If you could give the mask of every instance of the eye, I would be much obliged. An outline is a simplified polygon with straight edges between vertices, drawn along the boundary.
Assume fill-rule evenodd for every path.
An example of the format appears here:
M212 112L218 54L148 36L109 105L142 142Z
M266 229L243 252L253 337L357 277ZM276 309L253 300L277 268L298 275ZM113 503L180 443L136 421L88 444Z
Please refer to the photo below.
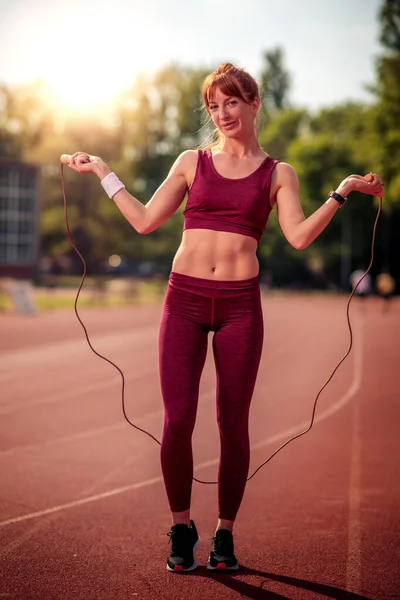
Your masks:
M216 105L209 105L209 109L210 111L214 111L217 107Z
M232 106L233 106L237 105L237 101L236 100L232 100L227 103Z

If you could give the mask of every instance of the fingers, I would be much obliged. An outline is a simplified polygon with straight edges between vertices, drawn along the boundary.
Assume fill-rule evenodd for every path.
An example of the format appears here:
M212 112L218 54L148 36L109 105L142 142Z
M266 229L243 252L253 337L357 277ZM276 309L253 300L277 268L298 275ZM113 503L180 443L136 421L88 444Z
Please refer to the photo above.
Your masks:
M69 165L72 169L73 168L77 165L75 165L75 160L78 155L79 157L80 152L76 152L71 155L70 156L70 160Z
M371 187L370 194L378 197L381 198L384 196L384 185L382 181L379 176L375 173L369 173L366 180L370 183Z
M355 179L361 180L363 181L367 180L364 178L367 176L362 176L357 174L353 174L349 176L350 178Z
M74 159L75 164L78 168L83 164L90 162L90 156L86 153L79 153Z
M353 174L349 176L353 179L357 179L362 181L369 182L380 181L378 182L382 183L381 180L377 174L373 173L369 173L364 176L356 174Z
M384 185L380 177L375 173L370 172L364 176L353 174L348 178L353 181L353 189L362 193L378 197L383 199L384 193Z
M86 164L91 162L91 157L88 153L79 151L71 155L65 154L61 155L60 161L68 166L73 170L78 172L82 172L82 166ZM87 169L83 169L86 171L87 173Z
M372 177L372 184L374 191L374 195L381 198L384 196L384 185L380 177L375 173L369 173Z
M374 184L378 184L383 185L383 183L380 177L375 173L373 173L371 172L364 176L365 181L370 182Z

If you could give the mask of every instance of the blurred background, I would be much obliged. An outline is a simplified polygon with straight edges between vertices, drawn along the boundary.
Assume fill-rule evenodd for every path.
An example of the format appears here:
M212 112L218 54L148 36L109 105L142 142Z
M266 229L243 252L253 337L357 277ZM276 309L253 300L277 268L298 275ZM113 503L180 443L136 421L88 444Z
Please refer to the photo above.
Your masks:
M294 166L301 182L301 200L306 216L324 202L329 191L349 174L375 171L384 179L386 194L378 230L371 285L382 272L390 272L395 284L400 280L400 155L400 0L305 0L300 4L290 0L209 1L149 0L145 3L127 0L56 3L44 0L0 1L0 309L8 310L11 299L23 294L21 283L29 282L41 303L49 307L69 298L57 292L75 289L82 272L82 263L71 247L66 230L61 185L59 155L81 150L103 157L132 193L145 204L160 184L180 151L200 145L208 133L199 90L205 75L227 60L247 69L261 84L262 106L259 136L262 147L271 155ZM143 288L156 299L162 294L175 252L180 242L185 202L175 215L159 229L146 237L135 232L104 193L97 178L65 172L70 226L74 239L88 266L87 302L108 302L110 290L124 301L140 301ZM282 235L274 211L258 251L261 281L265 288L346 291L351 289L351 272L369 265L372 230L378 200L355 193L312 247L300 252L291 248Z

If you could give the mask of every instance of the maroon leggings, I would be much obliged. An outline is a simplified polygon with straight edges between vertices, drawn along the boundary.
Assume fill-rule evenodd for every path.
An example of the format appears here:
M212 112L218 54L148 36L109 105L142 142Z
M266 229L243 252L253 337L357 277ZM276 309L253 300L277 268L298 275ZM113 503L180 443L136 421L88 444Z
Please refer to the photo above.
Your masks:
M235 281L218 281L199 278L171 272L161 324L159 342L159 352L161 387L165 409L165 418L161 449L161 465L171 512L181 512L190 508L193 471L192 436L196 417L200 379L206 357L209 331L213 331L213 349L217 381L217 421L220 435L221 451L218 474L218 492L219 518L234 521L242 499L248 474L250 455L248 427L249 408L255 385L263 344L263 319L258 278Z

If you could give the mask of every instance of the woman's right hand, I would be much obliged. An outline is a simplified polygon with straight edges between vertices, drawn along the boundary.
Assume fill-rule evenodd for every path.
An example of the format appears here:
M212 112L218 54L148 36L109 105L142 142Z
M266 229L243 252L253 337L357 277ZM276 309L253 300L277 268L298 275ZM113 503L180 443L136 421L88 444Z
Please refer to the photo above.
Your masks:
M102 179L111 172L110 168L108 166L100 157L94 156L84 152L75 152L74 154L70 155L63 154L60 158L61 162L73 170L83 175L93 173L97 175L101 181Z

